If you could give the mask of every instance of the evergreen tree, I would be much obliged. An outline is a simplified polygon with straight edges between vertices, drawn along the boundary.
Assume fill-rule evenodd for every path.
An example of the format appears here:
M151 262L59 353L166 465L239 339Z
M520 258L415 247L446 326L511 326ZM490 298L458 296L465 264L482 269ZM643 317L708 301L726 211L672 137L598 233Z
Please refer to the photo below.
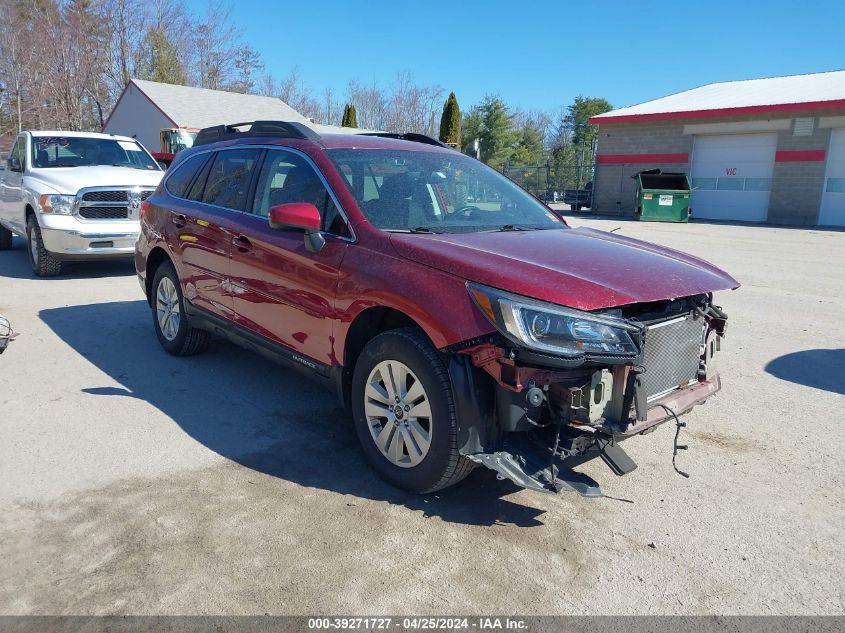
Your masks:
M139 60L137 74L139 78L158 82L183 85L187 83L187 76L176 45L168 39L166 35L161 29L150 27L143 40L144 59Z
M592 149L593 143L596 133L596 126L588 124L589 118L612 110L612 105L605 99L580 96L575 97L573 103L567 107L567 113L563 118L562 124L563 128L569 131L572 144L579 148Z
M451 92L444 104L440 125L440 130L439 137L442 142L452 145L458 146L461 141L461 116L459 106L454 92Z
M517 132L514 131L512 117L502 99L497 96L487 95L480 106L481 122L480 136L481 160L499 170L505 162L510 159L513 152L513 147L517 140Z
M344 108L341 124L344 128L345 127L357 128L357 115L355 107L353 104L347 103Z
M518 139L513 154L510 159L514 164L523 165L536 164L544 161L544 150L542 133L533 125L529 122L524 125L518 132Z
M479 106L475 105L467 113L463 114L460 129L460 150L464 153L475 157L474 141L480 138L482 119Z

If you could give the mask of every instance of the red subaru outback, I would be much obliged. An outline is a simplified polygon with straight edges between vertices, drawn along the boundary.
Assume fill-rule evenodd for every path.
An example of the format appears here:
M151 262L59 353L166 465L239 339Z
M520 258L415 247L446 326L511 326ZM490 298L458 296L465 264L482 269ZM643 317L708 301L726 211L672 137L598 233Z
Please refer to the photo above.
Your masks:
M570 469L576 463L599 456L619 475L636 467L619 442L680 416L721 389L715 363L727 317L713 302L712 292L739 286L731 276L700 259L630 238L589 229L573 229L547 207L494 170L427 137L413 134L318 135L302 124L257 122L201 130L192 149L182 152L153 196L144 202L135 263L160 344L174 356L198 353L214 332L299 369L333 388L351 415L364 452L378 473L408 491L431 492L458 482L478 463L529 489L600 494L598 483Z

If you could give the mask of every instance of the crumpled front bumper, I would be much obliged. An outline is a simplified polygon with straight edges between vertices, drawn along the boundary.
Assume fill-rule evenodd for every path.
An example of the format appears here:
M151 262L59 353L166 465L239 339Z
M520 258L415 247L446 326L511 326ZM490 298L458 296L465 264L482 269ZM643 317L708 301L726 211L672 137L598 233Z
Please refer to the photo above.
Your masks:
M605 426L595 427L610 434L622 437L627 437L641 433L672 418L672 414L667 411L667 408L679 416L686 413L697 405L701 404L721 389L720 375L716 373L710 379L698 382L685 388L674 391L650 403L646 419L642 420L631 420L625 427Z

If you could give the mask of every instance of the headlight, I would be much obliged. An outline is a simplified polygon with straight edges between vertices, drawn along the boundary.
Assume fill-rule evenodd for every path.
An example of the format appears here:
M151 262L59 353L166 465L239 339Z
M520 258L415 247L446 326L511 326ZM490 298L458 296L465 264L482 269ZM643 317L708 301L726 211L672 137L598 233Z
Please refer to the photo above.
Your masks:
M468 290L479 308L502 334L515 343L530 349L564 357L603 356L636 356L640 350L630 334L640 329L633 324L611 317L584 312L515 295L469 282Z
M76 196L68 195L62 195L48 194L46 195L41 195L39 199L39 204L43 213L48 213L64 215L72 215Z

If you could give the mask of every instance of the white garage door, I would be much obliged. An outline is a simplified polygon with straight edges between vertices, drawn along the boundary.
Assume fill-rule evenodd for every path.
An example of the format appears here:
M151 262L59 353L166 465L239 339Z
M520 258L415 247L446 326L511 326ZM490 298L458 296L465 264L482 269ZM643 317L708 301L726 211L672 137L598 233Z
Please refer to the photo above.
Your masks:
M819 224L829 226L845 226L845 129L833 129L831 134L822 199L819 217Z
M751 134L696 136L694 140L691 175L693 190L691 204L693 218L751 221L766 221L777 140L777 135L773 133Z

